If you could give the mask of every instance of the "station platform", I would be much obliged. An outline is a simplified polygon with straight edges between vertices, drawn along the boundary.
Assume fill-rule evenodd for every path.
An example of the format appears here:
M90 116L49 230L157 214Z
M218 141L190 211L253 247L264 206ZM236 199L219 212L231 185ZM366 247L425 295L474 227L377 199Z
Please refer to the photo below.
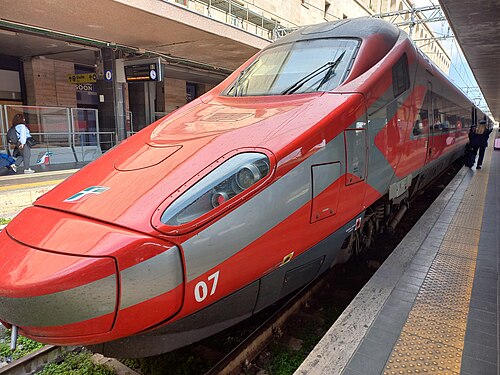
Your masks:
M12 218L23 209L28 206L41 195L45 193L62 181L73 174L87 163L69 163L67 164L58 164L35 166L31 166L35 173L31 174L24 174L22 168L18 169L17 174L9 171L0 176L0 218L8 219Z
M500 151L495 151L491 146L487 148L484 166L479 170L463 167L347 308L294 374L378 375L415 374L447 374L486 375L499 373L499 290L498 277L500 244L499 239L500 211Z

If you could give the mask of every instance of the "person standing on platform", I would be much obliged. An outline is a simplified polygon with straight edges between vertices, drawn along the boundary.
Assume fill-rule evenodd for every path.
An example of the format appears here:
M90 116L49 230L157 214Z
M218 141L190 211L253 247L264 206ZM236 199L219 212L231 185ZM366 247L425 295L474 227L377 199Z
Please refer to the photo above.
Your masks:
M21 163L24 163L25 168L24 173L35 173L30 167L31 148L27 142L27 139L31 137L30 132L26 124L25 118L23 114L16 114L13 119L12 126L15 127L18 137L19 141L14 150L14 156L17 157L16 162L16 166L20 166Z
M465 165L470 168L474 166L477 149L474 149L473 142L475 142L475 133L477 128L477 124L472 124L470 128L468 136L469 140L469 141L466 146L465 155Z
M486 125L486 120L481 120L476 130L474 135L472 144L474 149L473 148L474 160L478 149L479 151L479 155L477 163L476 169L481 169L486 147L487 147L488 141L489 136L493 129L488 129Z

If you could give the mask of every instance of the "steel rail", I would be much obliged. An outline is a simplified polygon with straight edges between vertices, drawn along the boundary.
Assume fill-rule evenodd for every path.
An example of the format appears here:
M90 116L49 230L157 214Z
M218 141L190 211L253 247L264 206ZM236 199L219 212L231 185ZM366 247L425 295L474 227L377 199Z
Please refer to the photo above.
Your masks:
M312 296L314 294L323 287L326 282L324 277L321 276L308 284L295 294L263 323L258 327L237 346L208 371L203 375L229 375L238 374L241 368L247 361L251 361L267 347L276 332L280 330L286 323L289 318L300 310Z

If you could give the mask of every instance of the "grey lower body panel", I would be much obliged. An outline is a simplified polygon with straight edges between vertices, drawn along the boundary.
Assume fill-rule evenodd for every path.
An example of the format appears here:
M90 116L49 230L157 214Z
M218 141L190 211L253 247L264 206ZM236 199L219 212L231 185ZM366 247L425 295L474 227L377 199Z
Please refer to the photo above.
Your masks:
M344 240L348 235L348 229L355 225L355 218L304 253L265 276L215 303L193 314L172 323L167 323L148 332L101 344L88 346L91 351L98 352L108 357L137 358L155 355L171 351L186 346L223 330L249 317L313 280L319 275L329 269L339 252Z

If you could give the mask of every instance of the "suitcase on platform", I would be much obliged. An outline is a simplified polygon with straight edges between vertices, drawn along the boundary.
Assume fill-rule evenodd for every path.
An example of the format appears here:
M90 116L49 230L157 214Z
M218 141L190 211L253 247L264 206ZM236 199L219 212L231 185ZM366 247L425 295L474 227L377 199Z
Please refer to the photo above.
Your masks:
M496 138L494 141L494 149L496 150L500 150L500 138Z

